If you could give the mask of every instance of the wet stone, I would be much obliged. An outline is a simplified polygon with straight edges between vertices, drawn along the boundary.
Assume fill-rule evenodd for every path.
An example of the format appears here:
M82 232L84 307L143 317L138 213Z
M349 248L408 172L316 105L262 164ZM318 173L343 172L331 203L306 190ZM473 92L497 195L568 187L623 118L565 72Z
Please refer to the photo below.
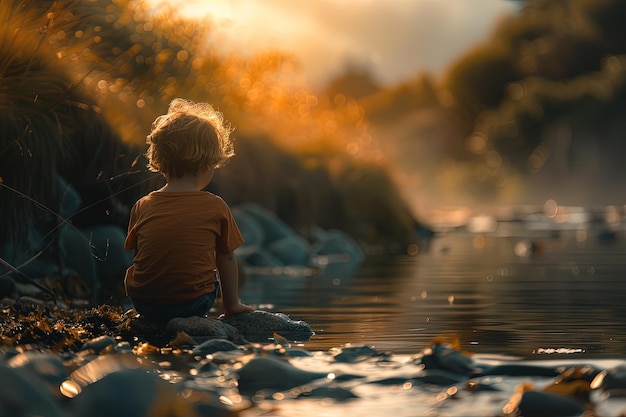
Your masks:
M42 380L35 374L25 369L19 368L11 368L4 365L0 365L0 391L2 394L0 397L0 415L27 416L66 417L66 415L56 399Z
M133 417L151 415L163 415L181 417L194 415L191 405L178 396L175 387L161 379L156 373L149 373L142 369L122 369L107 375L101 379L85 387L82 393L75 398L73 402L76 417L107 417L111 416L126 417Z
M209 338L232 339L237 337L238 333L237 329L230 325L219 320L202 317L194 316L193 317L179 318L172 319L167 323L166 330L168 334L175 334L179 332L183 332L193 337L198 336Z
M90 350L97 354L101 353L107 349L114 349L118 342L112 337L107 335L103 335L89 340L82 346L81 351L85 351Z
M236 350L240 350L241 348L235 344L227 340L223 339L211 339L206 341L195 347L192 351L193 354L204 354L202 355L211 354L217 352L223 352Z
M240 392L245 395L251 395L262 390L269 392L274 392L286 390L305 384L318 379L325 378L328 374L321 372L312 372L296 368L286 361L269 357L256 357L244 365L241 369L237 371L239 387Z
M58 355L47 352L41 352L36 350L32 350L13 355L5 364L12 368L21 369L36 375L49 385L52 391L68 376L63 362Z
M284 338L290 341L304 342L310 340L311 336L314 334L309 324L303 321L296 321L291 319L286 315L282 313L275 313L260 310L242 313L221 320L237 329L240 334L246 339L254 343L267 343L274 339L274 334L278 334Z
M339 350L337 354L334 355L334 359L336 362L351 363L359 362L367 360L376 357L382 357L386 355L386 354L375 349L369 346L363 345L358 346L345 346Z

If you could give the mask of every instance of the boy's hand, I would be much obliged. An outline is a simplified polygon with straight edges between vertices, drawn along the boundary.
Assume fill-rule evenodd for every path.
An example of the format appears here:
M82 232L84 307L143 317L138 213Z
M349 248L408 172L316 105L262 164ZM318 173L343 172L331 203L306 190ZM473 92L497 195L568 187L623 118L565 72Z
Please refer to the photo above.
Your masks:
M234 305L227 308L225 307L224 317L227 318L234 315L246 312L252 312L256 309L252 307L241 303L238 303Z

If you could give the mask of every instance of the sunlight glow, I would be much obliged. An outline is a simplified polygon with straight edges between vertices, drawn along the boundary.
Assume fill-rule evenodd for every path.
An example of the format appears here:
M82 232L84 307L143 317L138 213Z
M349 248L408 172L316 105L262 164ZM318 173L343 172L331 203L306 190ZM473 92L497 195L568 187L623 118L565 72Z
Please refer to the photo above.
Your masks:
M60 386L60 390L61 394L68 398L73 398L75 397L82 392L82 388L79 384L72 380L65 380Z
M439 2L424 0L390 2L377 0L350 2L339 0L300 2L281 0L265 0L261 2L249 0L228 1L222 0L189 0L182 4L171 0L148 0L155 7L170 4L182 15L215 24L211 39L227 52L233 51L250 56L268 50L290 51L299 59L309 83L318 85L339 72L349 63L373 67L376 77L386 84L410 78L420 70L436 72L443 70L459 53L487 36L498 18L515 12L520 6L514 2L499 0L450 0Z

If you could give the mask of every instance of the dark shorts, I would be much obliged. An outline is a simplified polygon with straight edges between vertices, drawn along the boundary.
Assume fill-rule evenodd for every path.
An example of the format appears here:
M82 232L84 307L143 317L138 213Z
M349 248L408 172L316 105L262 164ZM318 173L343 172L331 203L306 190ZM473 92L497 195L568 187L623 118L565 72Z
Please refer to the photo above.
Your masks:
M220 285L216 284L216 291L202 296L185 303L181 304L166 305L149 303L131 298L135 310L144 318L153 320L166 322L173 318L178 317L205 316L213 306L218 293L217 289Z

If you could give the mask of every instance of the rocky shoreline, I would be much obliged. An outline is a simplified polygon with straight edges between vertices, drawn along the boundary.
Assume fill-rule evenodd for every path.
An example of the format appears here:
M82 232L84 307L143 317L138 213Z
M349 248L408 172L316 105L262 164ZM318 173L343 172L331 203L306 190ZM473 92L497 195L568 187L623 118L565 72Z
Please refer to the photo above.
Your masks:
M9 303L5 299L0 311L0 415L59 417L141 416L224 417L267 415L281 401L314 400L321 404L344 404L367 400L362 394L385 389L410 394L435 408L445 405L447 413L430 415L468 415L455 413L483 396L490 398L486 404L498 410L476 409L476 415L537 417L542 416L621 415L617 403L612 414L588 414L616 398L619 402L626 390L626 364L606 367L583 363L560 364L549 361L539 364L511 359L492 362L481 360L462 348L453 336L440 336L415 355L398 356L365 345L336 347L327 352L312 352L291 345L296 341L306 342L314 333L306 322L292 320L284 314L262 311L241 314L228 319L200 317L174 319L167 323L150 323L119 306L103 305L92 308L65 308L23 299ZM405 409L401 415L419 415Z
M59 352L81 350L85 342L105 335L116 340L130 343L142 340L160 347L166 346L182 334L195 343L218 338L245 344L250 343L269 343L278 335L291 341L307 342L314 333L306 322L291 320L287 315L259 310L225 318L194 317L173 319L166 323L147 320L142 318L131 309L124 312L122 305L102 305L90 308L62 307L23 296L19 301L4 299L0 309L0 339L5 346L11 346L35 344Z
M141 318L132 310L124 311L121 306L103 305L91 308L69 308L57 306L23 296L19 301L4 299L0 311L0 356L2 360L0 367L0 415L82 416L109 415L124 416L155 415L182 416L233 416L237 413L210 395L190 404L181 398L173 387L162 380L155 371L166 357L174 358L179 367L193 367L199 372L216 369L221 360L216 358L207 362L206 357L216 353L234 358L262 349L263 344L289 343L283 334L293 340L307 341L313 333L308 323L292 320L284 314L259 311L244 313L227 319L202 317L176 318L167 323L152 322ZM125 392L129 398L119 399L119 394ZM156 408L160 409L157 414L145 413Z

